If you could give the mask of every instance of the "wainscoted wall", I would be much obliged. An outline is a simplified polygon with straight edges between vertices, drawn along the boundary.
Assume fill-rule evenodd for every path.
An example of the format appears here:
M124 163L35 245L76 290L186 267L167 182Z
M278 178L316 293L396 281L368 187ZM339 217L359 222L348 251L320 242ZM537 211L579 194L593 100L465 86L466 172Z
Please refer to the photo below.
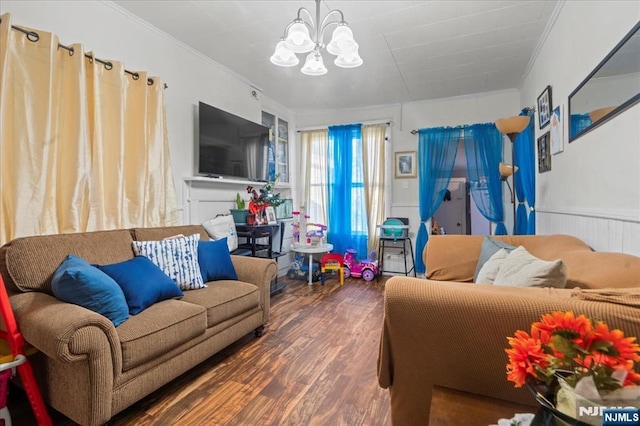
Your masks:
M621 212L617 211L600 211L584 209L576 209L566 210L542 207L537 207L537 224L539 228L544 229L546 234L556 233L573 235L581 239L598 251L622 252L640 256L640 216L638 211Z
M416 249L416 239L420 223L420 221L417 202L415 203L392 203L389 217L405 217L409 218L409 224L410 228L409 233L413 245L415 257L421 256ZM404 270L404 256L399 254L386 255L385 264L385 269L395 271L400 271ZM408 260L407 264L410 269L410 260ZM430 223L427 223L428 229L430 229ZM387 274L391 276L396 274ZM409 254L407 259L410 259Z
M552 156L552 171L536 175L537 195L537 234L563 233L577 236L598 251L613 251L640 255L640 125L640 103L569 144L566 123L564 152ZM520 98L522 106L532 106L546 85L552 85L552 107L562 105L566 115L569 95L640 19L640 3L620 1L606 2L597 1L587 2L563 1L555 22L541 46L528 74L521 83ZM540 129L536 122L536 139L548 131L549 127Z
M235 208L235 199L238 192L243 199L248 200L250 195L245 190L251 182L229 179L224 180L201 177L189 177L182 180L182 192L183 196L182 203L184 207L184 223L191 224L200 224L220 214L228 215L230 209ZM280 247L280 233L275 235L273 241L273 251L289 252L292 241L292 219L285 219L285 232L282 241L282 247ZM292 254L278 258L279 276L285 276L292 260ZM291 193L290 186L286 184L276 184L276 192L280 193L282 198L289 198ZM260 184L254 184L257 188Z

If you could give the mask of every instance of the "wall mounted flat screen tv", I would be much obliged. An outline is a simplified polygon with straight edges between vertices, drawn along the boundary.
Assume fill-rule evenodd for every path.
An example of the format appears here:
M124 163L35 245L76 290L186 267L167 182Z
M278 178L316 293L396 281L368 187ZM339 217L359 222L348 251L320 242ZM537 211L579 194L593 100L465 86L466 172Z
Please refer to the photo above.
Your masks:
M199 111L198 170L200 174L218 178L228 177L259 181L266 181L268 177L268 162L269 128L200 102Z

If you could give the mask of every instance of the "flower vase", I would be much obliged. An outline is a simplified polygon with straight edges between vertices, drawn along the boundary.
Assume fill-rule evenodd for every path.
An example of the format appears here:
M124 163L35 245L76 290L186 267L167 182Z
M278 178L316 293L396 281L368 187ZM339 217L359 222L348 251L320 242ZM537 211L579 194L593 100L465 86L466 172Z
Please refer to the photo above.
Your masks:
M561 374L556 374L553 383L548 386L543 383L529 382L528 385L530 391L537 401L549 414L541 416L546 419L549 415L556 419L554 423L558 426L580 426L601 425L601 417L582 416L578 418L578 407L581 406L587 407L591 405L596 406L600 405L591 402L576 394L573 388L567 384Z
M585 424L595 426L600 426L602 423L602 419L600 407L602 407L601 403L593 401L577 393L575 389L566 382L563 378L558 378L559 386L556 395L556 410L576 420L578 424ZM580 407L584 407L585 410L580 410Z

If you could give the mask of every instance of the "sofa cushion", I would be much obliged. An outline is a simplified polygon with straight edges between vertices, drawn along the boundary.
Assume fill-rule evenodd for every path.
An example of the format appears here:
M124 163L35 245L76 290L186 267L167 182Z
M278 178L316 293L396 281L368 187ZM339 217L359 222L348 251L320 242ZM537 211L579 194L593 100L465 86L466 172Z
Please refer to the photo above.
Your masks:
M155 303L164 300L175 297L180 297L184 294L169 277L147 258L143 256L138 256L127 261L115 264L107 265L98 265L98 268L114 279L122 289L126 299L130 314L136 315Z
M237 280L238 277L232 262L227 243L226 238L215 241L201 241L198 245L198 261L201 273L204 281L233 280Z
M474 282L478 283L478 276L482 268L487 261L501 249L505 250L507 254L514 250L516 247L510 245L503 242L499 240L494 239L486 235L483 240L479 257L475 272L474 278Z
M486 261L480 270L475 281L478 284L493 284L498 273L504 261L508 257L508 253L505 249L501 248L492 256Z
M206 313L203 307L177 300L165 300L150 307L139 314L132 317L116 329L120 339L123 362L123 371L127 371L163 354L204 333L206 329Z
M529 253L524 247L520 246L511 252L504 260L493 283L495 285L502 286L547 287L564 288L567 281L567 270L564 262L560 259L552 261L545 261L537 258Z
M211 238L215 240L220 240L226 238L228 249L231 253L238 248L238 237L233 217L230 215L221 215L202 223L203 227Z
M177 284L183 290L190 290L205 287L200 270L198 262L198 243L200 236L199 234L194 234L187 237L180 237L167 239L160 241L133 241L132 243L134 252L138 255L146 256Z
M134 257L131 245L132 240L130 232L126 230L109 231L24 237L15 239L3 246L3 266L11 280L4 281L10 289L17 289L21 291L41 291L52 295L51 282L54 273L67 256L72 253L86 260L92 264L103 264L121 262Z
M113 279L106 274L83 259L73 255L69 255L55 272L52 281L52 291L59 300L81 306L98 313L110 319L116 327L129 318L129 309L123 291Z
M185 302L196 304L205 308L207 312L207 326L211 327L245 312L260 306L260 292L257 286L242 281L222 280L205 288L186 292L184 297L181 300Z

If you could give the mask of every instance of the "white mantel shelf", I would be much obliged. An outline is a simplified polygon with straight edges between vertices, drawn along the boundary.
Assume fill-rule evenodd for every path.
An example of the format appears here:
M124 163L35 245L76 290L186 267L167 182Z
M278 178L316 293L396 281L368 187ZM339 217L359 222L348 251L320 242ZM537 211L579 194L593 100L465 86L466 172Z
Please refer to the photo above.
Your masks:
M263 186L267 184L267 182L263 182L246 180L221 177L218 178L202 176L183 177L184 182L188 184L198 182L213 184L232 185L249 186ZM291 188L291 183L277 182L275 184L275 188Z

